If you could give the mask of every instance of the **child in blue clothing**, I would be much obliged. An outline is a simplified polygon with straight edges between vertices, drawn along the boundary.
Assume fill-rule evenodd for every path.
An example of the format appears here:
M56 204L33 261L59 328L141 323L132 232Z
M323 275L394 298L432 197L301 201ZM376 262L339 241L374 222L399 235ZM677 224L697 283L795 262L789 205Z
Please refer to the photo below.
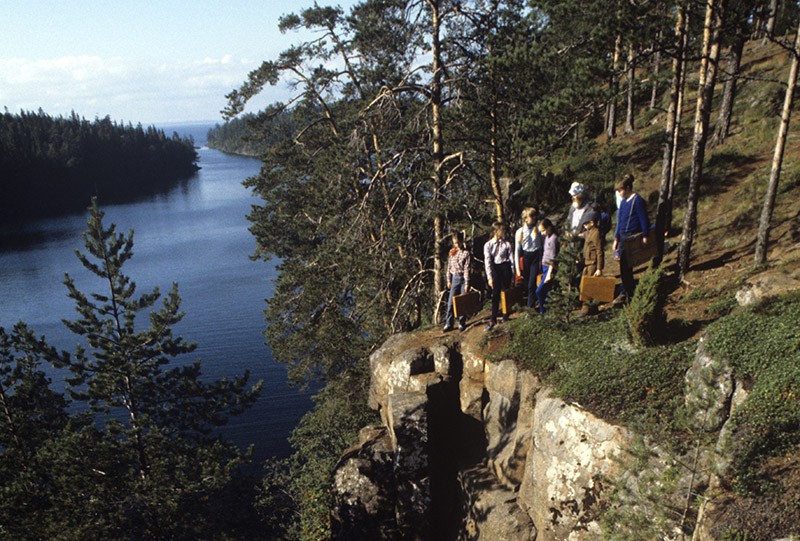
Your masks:
M624 240L638 234L642 234L642 243L648 243L647 236L650 230L650 225L647 214L647 205L645 200L633 191L633 175L627 174L615 184L615 189L620 198L620 203L618 213L613 245L613 251L619 254L620 273L627 303L632 298L635 288L635 284L632 267L623 248Z

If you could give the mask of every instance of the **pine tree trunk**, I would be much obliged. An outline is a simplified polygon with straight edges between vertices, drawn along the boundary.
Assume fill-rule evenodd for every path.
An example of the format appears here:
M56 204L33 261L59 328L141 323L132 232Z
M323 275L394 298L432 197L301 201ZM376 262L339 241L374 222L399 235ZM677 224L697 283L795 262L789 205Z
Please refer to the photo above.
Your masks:
M688 56L689 35L691 24L691 12L686 4L684 14L684 25L682 33L682 43L681 47L682 55L682 68L678 99L677 112L674 137L672 161L670 167L670 176L668 194L668 201L666 225L667 231L671 230L674 205L675 186L677 175L677 170L678 152L680 140L680 134L682 127L685 97L685 91L688 69Z
M766 37L773 37L774 33L778 9L778 0L770 0L769 10L768 12L765 30L766 30Z
M737 83L743 51L746 39L744 34L744 30L740 28L737 32L735 41L730 48L726 65L727 76L723 90L723 98L715 128L712 144L715 145L723 143L729 133L734 102Z
M798 69L798 55L800 55L800 26L799 24L794 44L788 83L781 115L781 122L779 127L769 180L760 219L756 243L755 260L758 265L766 262L769 241L770 223L775 203L782 165L783 156L787 138L794 90L797 83Z
M659 78L661 59L660 43L661 39L661 33L659 32L654 48L656 48L654 55L652 77L653 75L653 81L649 106L650 110L655 109L659 84Z
M444 247L444 219L441 212L441 191L444 187L443 154L443 138L441 126L442 72L441 57L440 29L441 25L438 0L427 0L431 10L432 22L432 67L431 92L433 161L434 207L434 307L433 317L434 322L438 323L437 319L440 312L439 308L445 288Z
M492 103L491 118L490 157L490 181L495 202L496 216L496 220L506 224L505 211L499 177L498 143L497 136L498 130L497 105L495 101Z
M698 94L695 122L692 158L692 164L686 213L684 218L683 229L678 258L681 280L688 274L691 256L691 250L697 228L697 209L700 187L702 180L704 159L708 134L708 128L716 77L719 54L721 26L725 0L707 0L702 55L699 75Z
M611 96L609 104L607 128L607 135L608 139L613 139L616 135L617 95L619 91L619 77L618 73L619 67L619 62L621 54L621 44L622 36L618 34L615 41L615 45L612 62L612 69L610 90Z
M669 105L664 132L664 146L655 231L657 253L655 264L659 264L663 258L664 248L664 238L668 228L667 218L671 216L670 182L672 177L673 155L677 154L676 135L680 118L679 99L683 79L684 63L684 25L686 17L686 6L680 3L675 28L675 55L673 61L673 71Z
M635 56L633 44L630 43L628 53L628 76L627 97L626 120L624 129L626 134L632 133L635 129L634 121L635 81Z

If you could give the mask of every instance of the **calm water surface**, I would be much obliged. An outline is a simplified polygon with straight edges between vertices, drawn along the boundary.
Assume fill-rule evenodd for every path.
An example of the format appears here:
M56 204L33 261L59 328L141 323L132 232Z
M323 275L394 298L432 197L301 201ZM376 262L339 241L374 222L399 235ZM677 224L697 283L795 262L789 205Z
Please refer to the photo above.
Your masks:
M134 230L134 256L124 268L142 292L158 287L165 293L177 281L186 317L176 328L176 333L199 347L184 360L202 359L204 376L215 379L240 374L249 368L253 381L264 379L264 389L258 403L243 415L232 419L223 432L239 445L256 444L256 460L289 454L290 448L286 440L298 420L311 406L309 395L287 387L285 366L275 363L263 337L265 299L272 295L276 264L249 260L256 244L248 229L246 214L257 201L242 184L242 180L259 172L259 160L227 155L204 147L208 125L164 126L169 136L174 129L183 135L192 135L199 149L201 170L187 182L165 194L135 203L103 207L106 225L116 223L119 231ZM30 222L23 226L0 229L0 326L8 328L21 319L59 348L72 349L79 342L60 321L77 317L62 280L67 271L83 291L102 291L102 284L88 274L74 255L76 249L84 250L81 235L85 229L86 214ZM62 375L49 368L55 387L63 390Z

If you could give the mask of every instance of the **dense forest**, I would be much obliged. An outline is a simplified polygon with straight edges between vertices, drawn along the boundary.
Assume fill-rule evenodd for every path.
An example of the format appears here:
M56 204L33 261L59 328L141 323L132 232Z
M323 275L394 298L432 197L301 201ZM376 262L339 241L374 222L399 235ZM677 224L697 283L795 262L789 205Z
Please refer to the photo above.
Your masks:
M179 362L194 349L170 330L182 317L177 290L141 294L121 268L132 255L133 237L118 234L93 205L80 262L111 289L86 294L65 278L79 315L65 324L88 345L73 352L57 351L23 324L0 332L0 468L5 481L0 506L0 537L80 539L321 539L337 537L330 516L332 472L343 451L357 441L359 428L380 420L366 408L370 355L391 333L430 330L444 314L448 233L462 230L477 257L493 220L517 226L521 208L533 204L560 225L569 204L568 187L577 180L613 213L613 182L632 172L655 221L659 266L644 276L629 307L611 309L595 320L569 318L581 303L565 292L574 278L562 269L564 287L548 318L518 319L546 347L532 351L529 336L519 333L508 341L522 360L543 365L571 397L599 414L609 410L642 429L658 445L704 445L705 431L685 429L680 360L694 347L697 329L710 324L726 330L713 346L727 355L748 345L754 352L739 370L753 385L755 399L737 416L735 462L723 488L744 510L731 518L731 539L771 539L787 532L748 523L749 510L791 521L800 508L764 464L785 454L800 464L800 368L797 362L797 299L736 313L734 291L714 273L703 288L691 285L705 270L729 267L731 255L710 254L715 247L746 254L748 271L774 266L775 247L799 240L786 224L795 219L800 170L795 165L780 181L784 152L800 155L786 143L798 70L800 7L790 0L648 0L641 2L594 0L362 0L348 10L318 5L280 19L280 30L314 36L266 61L230 94L216 145L246 137L265 164L246 184L262 199L249 216L259 259L279 258L275 293L268 302L266 335L276 359L286 363L293 383L325 385L290 439L296 451L288 459L268 461L258 481L242 473L250 454L215 436L214 428L249 407L261 389L246 377L210 382L201 377L200 365ZM118 127L109 120L51 119L43 114L4 115L2 140L14 142L15 162L3 150L3 171L12 170L8 163L27 164L38 183L49 166L73 180L91 158L137 148L143 161L177 146L193 162L190 144L152 129ZM664 505L663 521L644 521L636 502L630 506L640 522L617 522L611 539L687 538L698 503L691 493L670 493L669 479L652 486L654 501L680 500L680 513ZM238 118L251 98L286 79L295 93L254 116ZM670 309L683 310L698 298L721 297L699 313L666 323L667 289L688 292ZM52 390L40 365L44 362L71 371L66 395ZM47 131L54 124L87 134L64 162L64 142ZM31 184L30 190L9 182L11 194L66 193L66 185ZM610 336L628 342L603 357L592 340ZM81 197L110 190L94 178ZM653 325L660 325L674 342L658 342ZM87 404L86 413L74 415L71 401ZM11 129L26 123L31 142ZM124 413L115 421L101 423L110 410ZM473 287L485 286L476 263Z
M290 137L293 129L291 115L288 111L278 115L254 114L250 113L229 119L223 124L217 124L207 132L207 143L209 147L226 153L250 156L259 156L268 148L283 138Z
M332 535L328 515L330 475L342 449L352 444L370 414L364 410L368 354L390 334L438 325L446 302L446 261L450 231L464 231L476 258L494 219L516 227L520 209L532 204L559 223L568 207L567 189L574 180L583 183L592 196L613 211L613 183L631 172L653 212L660 261L669 251L671 280L681 283L696 265L704 198L722 188L724 158L706 159L706 150L722 148L726 140L776 149L773 171L779 179L782 149L775 136L788 120L795 80L786 68L797 61L798 4L792 1L696 0L605 1L541 0L533 1L365 0L347 10L319 5L281 18L281 31L302 30L315 36L267 60L228 96L227 118L236 118L250 98L286 79L294 91L290 100L272 105L263 115L291 113L294 130L262 152L262 173L247 183L264 201L249 215L261 258L279 257L281 274L267 308L267 336L277 360L286 362L295 381L321 380L329 384L293 435L297 452L290 460L274 465L263 485L290 538L317 539ZM764 230L760 253L768 253L775 194L772 188L750 206L763 209L760 220L749 210L739 218L738 228ZM779 70L767 73L742 61L742 45L763 43L780 50ZM756 102L764 120L757 142L734 137L747 108ZM767 86L769 98L751 95L746 105L739 95L753 89L747 70Z
M151 126L146 128L113 122L109 117L89 121L73 114L68 117L53 117L40 110L36 112L4 113L0 116L0 187L4 195L0 204L0 221L7 222L84 209L93 195L105 203L121 201L165 191L182 179L191 176L197 169L197 155L192 141L173 134L170 138L161 130Z

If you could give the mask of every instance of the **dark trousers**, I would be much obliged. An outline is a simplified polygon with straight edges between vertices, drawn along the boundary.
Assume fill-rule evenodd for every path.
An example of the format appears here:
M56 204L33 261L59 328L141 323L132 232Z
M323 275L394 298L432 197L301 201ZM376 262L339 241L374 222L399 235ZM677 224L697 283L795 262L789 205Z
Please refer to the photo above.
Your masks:
M537 286L536 281L537 276L540 272L541 260L541 251L529 252L523 250L523 265L522 270L523 282L526 286L527 294L527 307L534 307L536 300L536 290Z
M462 294L464 291L464 279L463 275L457 275L452 277L451 286L448 301L446 315L444 324L445 328L452 328L454 325L453 297ZM463 327L466 325L466 316L459 316L459 325Z
M620 248L619 250L620 258L619 262L621 278L626 298L626 301L630 302L635 290L635 282L633 274L633 269L628 260L626 252L622 248L620 242Z
M493 285L492 290L492 303L491 322L496 323L500 307L501 293L502 289L508 289L512 284L513 277L511 263L506 262L499 264L492 264L491 268ZM504 313L502 318L507 319L509 315Z

